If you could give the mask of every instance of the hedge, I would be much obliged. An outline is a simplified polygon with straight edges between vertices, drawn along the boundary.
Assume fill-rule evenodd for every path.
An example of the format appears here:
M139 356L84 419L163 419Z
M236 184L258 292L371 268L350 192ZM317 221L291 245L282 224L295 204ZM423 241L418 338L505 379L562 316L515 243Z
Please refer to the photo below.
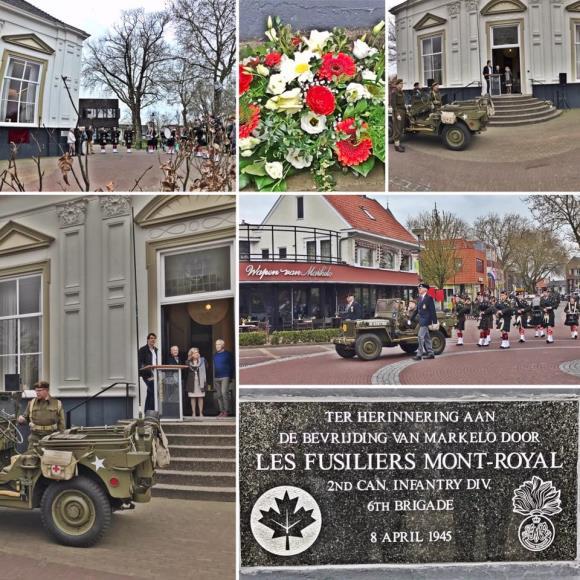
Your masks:
M316 330L284 331L276 331L271 334L270 339L272 345L281 344L318 343L329 343L331 339L338 336L340 332L339 329L318 329Z
M267 342L267 333L263 332L250 332L246 333L240 333L239 338L239 346L252 346L265 345Z

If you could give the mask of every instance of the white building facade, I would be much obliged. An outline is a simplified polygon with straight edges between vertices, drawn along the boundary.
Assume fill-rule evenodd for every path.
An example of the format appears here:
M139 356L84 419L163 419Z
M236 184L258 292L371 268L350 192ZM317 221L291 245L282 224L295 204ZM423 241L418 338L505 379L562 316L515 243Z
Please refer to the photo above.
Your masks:
M40 146L42 155L53 155L60 154L59 144L66 143L66 137L60 133L76 125L77 119L73 105L67 93L63 79L65 77L74 103L78 108L83 43L89 35L49 15L24 0L0 0L0 158L7 159L10 153L10 141L15 142L19 147L19 156L38 155Z
M503 73L508 66L514 75L513 92L556 101L564 95L571 106L580 106L580 0L408 0L390 9L396 20L397 62L397 76L405 80L405 89L411 89L415 81L427 87L433 79L442 85L443 91L458 99L466 98L487 92L482 72L488 60Z
M183 357L191 346L197 346L211 366L215 339L222 338L231 352L235 345L235 196L216 195L134 196L113 195L71 196L5 196L0 205L0 391L15 379L23 389L30 389L36 380L49 380L52 394L62 399L66 410L112 384L118 384L75 414L74 424L109 424L124 416L127 408L137 412L137 350L144 345L149 331L158 335L159 364L168 358L170 346L177 345ZM128 402L125 383L131 383ZM144 397L143 381L139 384Z

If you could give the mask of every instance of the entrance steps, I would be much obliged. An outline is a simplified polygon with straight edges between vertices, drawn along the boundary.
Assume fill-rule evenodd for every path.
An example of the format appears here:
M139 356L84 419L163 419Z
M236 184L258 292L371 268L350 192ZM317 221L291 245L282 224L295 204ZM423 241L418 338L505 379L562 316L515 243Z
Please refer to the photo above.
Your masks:
M492 97L495 109L495 115L490 119L489 126L502 127L510 127L533 124L549 121L560 116L563 112L557 109L551 102L538 99L530 95L504 95Z
M175 422L163 422L162 426L168 439L171 462L167 467L156 471L156 482L153 488L153 495L159 497L204 501L221 501L234 502L236 495L236 427L235 418L219 420L215 419Z

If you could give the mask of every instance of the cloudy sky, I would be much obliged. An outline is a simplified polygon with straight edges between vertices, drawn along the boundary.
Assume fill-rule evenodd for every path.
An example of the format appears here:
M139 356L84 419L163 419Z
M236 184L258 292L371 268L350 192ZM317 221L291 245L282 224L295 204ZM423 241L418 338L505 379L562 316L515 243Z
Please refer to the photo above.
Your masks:
M473 222L478 217L493 212L501 215L514 212L523 215L529 215L528 209L523 196L513 195L422 195L377 195L369 194L368 196L378 200L383 205L388 206L398 221L405 224L410 216L426 210L431 211L437 202L438 209L451 212L469 222ZM241 194L239 203L240 211L240 219L250 223L260 223L266 215L278 197L277 195L249 195Z

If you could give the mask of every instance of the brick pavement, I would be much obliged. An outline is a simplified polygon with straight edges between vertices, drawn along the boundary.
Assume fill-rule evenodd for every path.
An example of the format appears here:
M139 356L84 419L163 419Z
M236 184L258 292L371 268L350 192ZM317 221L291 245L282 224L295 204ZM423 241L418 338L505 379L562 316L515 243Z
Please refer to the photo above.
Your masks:
M138 183L142 191L160 191L161 183L163 176L160 166L171 158L161 151L155 154L149 154L145 151L136 150L129 154L123 151L113 155L110 145L106 154L100 154L95 147L95 154L89 157L90 190L94 191L98 189L106 190L108 184L112 182L114 191L122 192L131 190L135 187L135 183L150 166L151 168ZM42 169L45 173L43 180L43 192L76 191L80 190L73 177L69 175L70 186L65 185L58 167L58 157L46 157L41 160ZM36 168L30 159L21 159L17 161L18 174L23 181L27 192L38 191L40 187ZM74 170L82 184L82 178L77 159L74 160ZM199 171L194 168L190 182L199 176ZM7 167L7 161L0 161L0 173ZM5 188L2 192L9 193L14 193L10 190Z
M491 347L477 348L478 332L475 321L468 321L465 335L466 347L457 347L455 337L448 341L445 352L434 360L415 363L398 348L384 349L381 357L376 361L366 362L355 359L342 359L335 354L331 345L306 345L276 348L249 349L240 349L240 384L245 385L363 385L378 384L473 385L497 384L514 385L548 384L561 385L580 385L580 380L576 371L580 357L580 340L573 341L569 337L569 330L561 324L562 314L558 312L554 345L547 345L544 338L533 339L533 331L527 330L527 343L517 344L517 331L511 330L512 349L500 350L498 331L493 331Z
M408 136L404 141L407 151L403 154L395 153L391 145L389 149L389 191L420 191L414 187L428 184L433 191L578 191L578 160L580 153L580 110L574 109L547 123L511 128L490 127L486 132L474 136L469 149L456 153L445 148L437 137L424 135Z

